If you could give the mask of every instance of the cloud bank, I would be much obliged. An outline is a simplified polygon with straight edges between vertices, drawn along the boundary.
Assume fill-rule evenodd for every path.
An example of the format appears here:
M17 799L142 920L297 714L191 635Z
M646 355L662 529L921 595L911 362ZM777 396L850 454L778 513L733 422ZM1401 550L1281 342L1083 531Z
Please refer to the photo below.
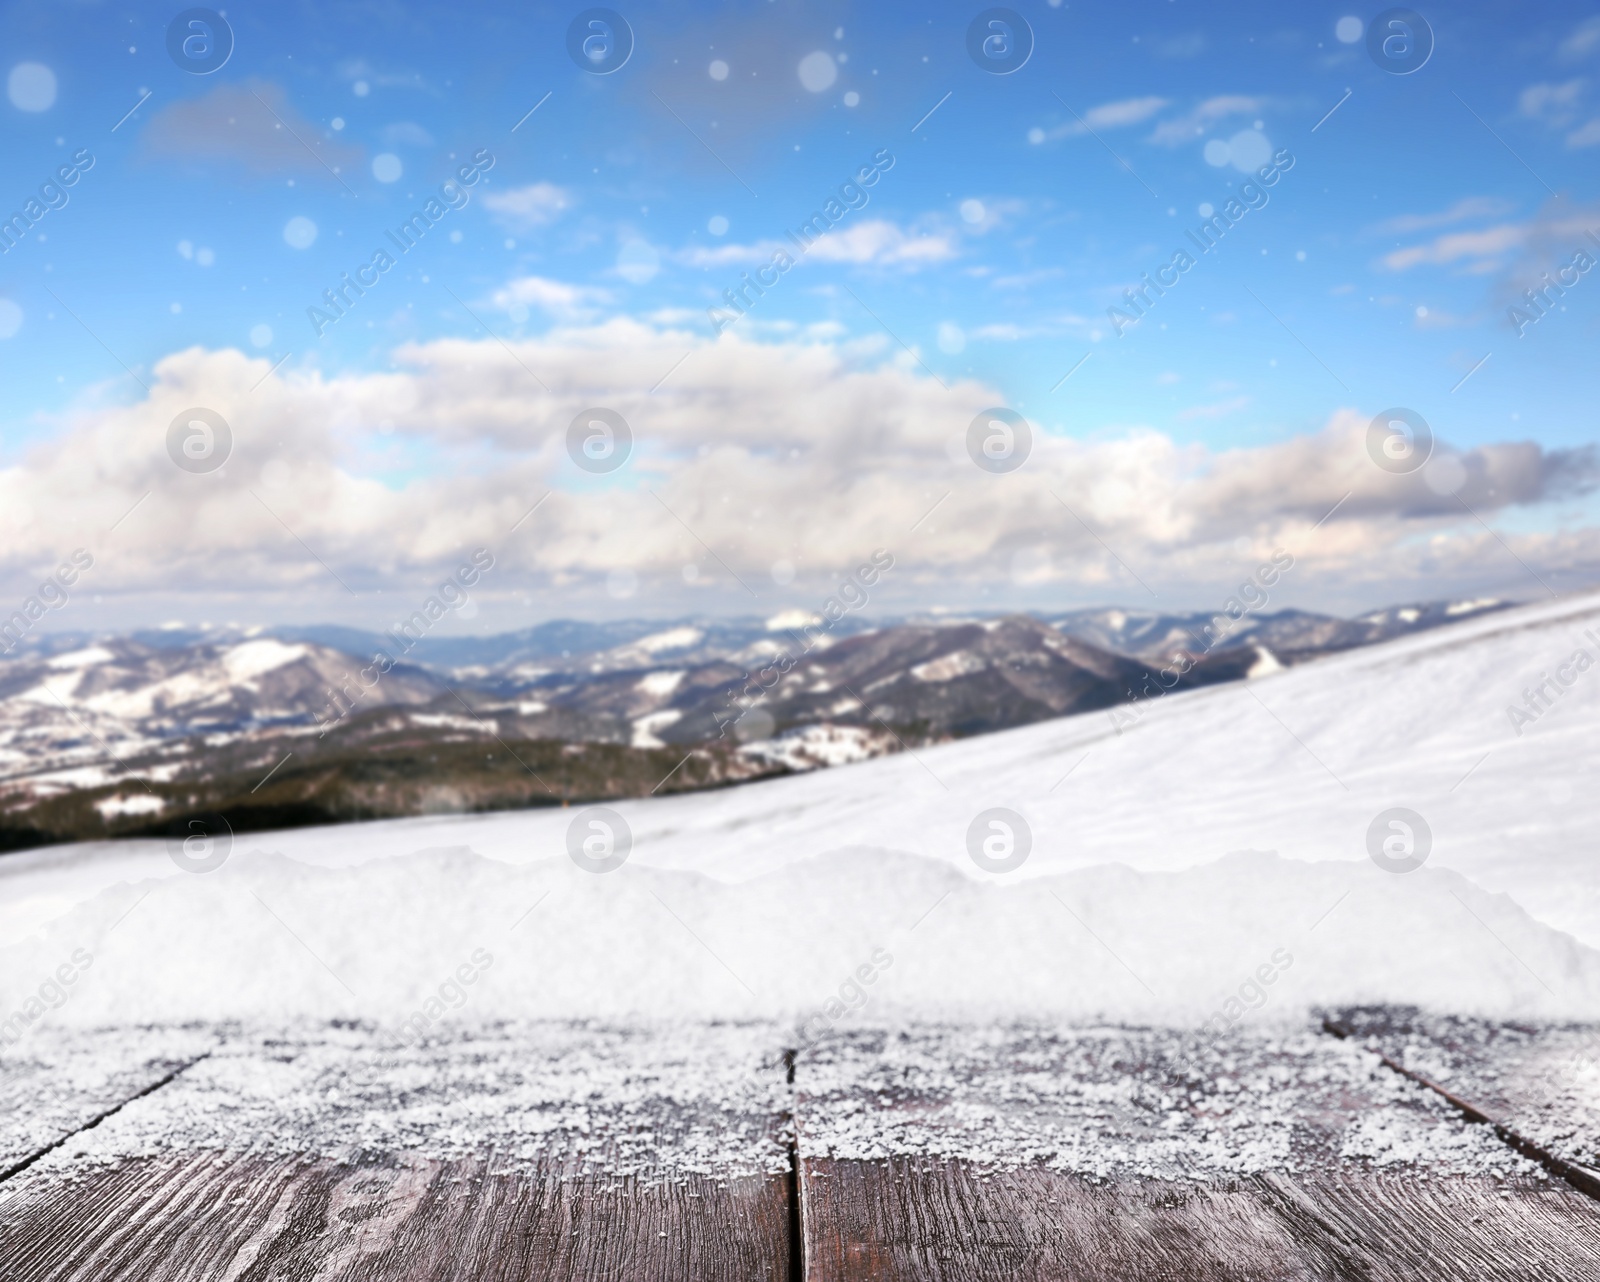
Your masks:
M989 589L1023 585L1114 601L1226 583L1242 562L1280 545L1293 551L1305 589L1434 594L1433 581L1481 579L1489 563L1516 575L1512 552L1537 573L1590 573L1600 560L1596 530L1493 535L1479 519L1589 493L1600 478L1595 453L1507 440L1458 453L1441 444L1430 467L1407 476L1384 472L1366 452L1370 409L1342 408L1317 432L1220 452L1141 428L1086 442L1035 421L1032 454L1018 471L992 475L968 457L967 425L1001 396L973 380L940 386L907 356L876 345L818 339L767 341L618 319L515 342L448 340L399 347L392 372L333 375L270 366L235 350L186 349L157 364L148 396L128 405L85 405L47 442L0 471L2 572L21 584L77 546L95 555L95 593L366 594L424 578L472 546L492 548L508 588L557 593L656 580L722 594L721 606L748 610L772 599L775 565L822 579L879 547L894 551L898 592L919 604L969 604ZM568 453L568 424L594 406L621 414L633 438L627 463L609 474L582 470ZM233 439L226 465L210 473L184 470L169 452L169 426L198 406L223 416Z

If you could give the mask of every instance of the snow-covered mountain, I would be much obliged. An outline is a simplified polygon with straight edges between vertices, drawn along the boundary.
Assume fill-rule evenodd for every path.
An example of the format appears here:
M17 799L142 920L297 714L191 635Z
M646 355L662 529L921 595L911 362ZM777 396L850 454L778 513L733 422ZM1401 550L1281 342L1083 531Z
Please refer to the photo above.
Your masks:
M0 778L72 766L81 782L112 777L118 760L176 740L199 738L213 746L265 729L313 726L330 715L331 697L354 680L361 662L325 646L260 637L239 642L160 649L128 639L111 639L49 654L35 654L0 665ZM381 678L383 703L413 705L431 702L445 691L441 679L421 669L399 665Z
M1166 613L1121 609L1086 610L1048 616L1048 621L1062 631L1108 650L1153 662L1163 662L1181 652L1194 656L1211 651L1264 648L1285 664L1416 633L1510 607L1513 603L1497 598L1474 599L1393 606L1348 620L1302 610L1246 611L1235 621L1226 610L1209 613Z
M1021 617L958 625L911 625L844 636L771 628L734 655L694 665L681 657L699 643L687 627L633 639L582 671L507 673L480 687L415 667L376 672L371 663L311 642L265 638L160 648L127 639L31 657L4 669L0 692L0 849L69 838L167 830L192 813L222 813L239 829L425 812L552 804L709 786L869 758L911 747L1121 702L1145 680L1145 666L1080 643L1035 620Z
M297 636L169 629L122 638L39 636L0 669L0 849L67 837L135 832L181 818L188 806L221 810L245 826L637 795L655 788L674 761L686 762L669 787L702 786L855 761L1145 698L1150 692L1265 676L1315 657L1499 609L1497 601L1400 607L1350 622L1291 610L1218 622L1217 617L1098 611L1045 620L1023 615L866 626L851 614L829 628L803 614L724 623L549 625L505 637L439 641L431 658L473 661L456 667L403 664L376 673L370 657L393 640L347 629L309 629ZM562 758L557 785L530 764L524 777L501 777L505 761L543 760L552 743L614 746L610 757ZM1175 684L1154 672L1181 651L1194 661ZM678 749L664 767L651 754Z
M792 640L815 617L801 610L765 617L634 619L596 622L559 619L525 629L484 636L430 634L417 641L407 653L406 661L471 685L514 689L548 674L599 674L665 665L694 666L721 660L748 665ZM1271 611L1258 604L1228 623L1224 645L1257 644L1305 657L1406 635L1510 606L1510 601L1484 598L1395 605L1352 619L1293 609ZM1198 655L1229 611L1225 603L1215 612L1163 612L1113 607L1029 615L1084 643L1133 659L1164 660L1180 649ZM378 632L334 625L243 628L232 625L172 626L131 632L125 640L155 650L231 645L263 636L363 656L394 647L392 639ZM903 626L955 626L1013 616L981 611L873 618L847 613L826 630L830 643L867 631L887 631ZM104 641L96 633L32 633L23 643L19 655L50 656Z
M1145 665L1081 643L1034 619L1019 616L965 624L896 626L812 644L799 632L775 632L722 661L616 672L551 674L536 680L522 693L557 712L567 709L629 718L637 742L694 743L721 736L726 726L744 740L765 739L780 731L828 724L891 729L920 742L978 733L1123 701L1145 678Z
M708 651L704 632L686 625L644 635L592 656L580 669L553 670L516 661L496 672L437 672L406 664L378 673L368 660L310 641L269 637L157 647L140 640L111 639L0 664L0 779L47 770L105 768L176 741L194 739L213 749L242 739L322 732L384 707L417 709L409 724L419 733L439 729L649 747L729 738L764 739L781 729L827 725L888 725L919 741L979 732L1120 701L1144 674L1144 666L1080 643L1035 620L1019 617L958 625L910 625L846 635L764 627L752 640L729 628Z

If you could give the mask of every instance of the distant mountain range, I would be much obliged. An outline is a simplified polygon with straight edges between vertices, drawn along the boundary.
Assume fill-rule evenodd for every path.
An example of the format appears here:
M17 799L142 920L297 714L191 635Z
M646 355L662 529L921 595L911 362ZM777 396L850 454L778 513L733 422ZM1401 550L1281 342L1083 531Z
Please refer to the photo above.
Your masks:
M1223 648L1266 647L1286 666L1301 660L1385 640L1510 607L1513 603L1492 598L1395 606L1349 620L1300 610L1248 615L1230 627ZM1147 660L1165 660L1180 652L1197 654L1204 650L1215 615L1199 613L1177 615L1116 609L1099 609L1044 616L1056 628L1091 644Z
M220 812L237 829L453 810L552 804L718 785L844 762L1114 705L1136 697L1158 669L1183 670L1180 687L1268 675L1284 666L1505 608L1498 600L1399 606L1351 620L1293 610L1246 616L1221 628L1214 616L1107 609L1038 616L903 619L870 625L848 614L823 633L794 612L771 619L557 622L492 637L426 637L384 672L372 656L397 650L383 634L337 627L144 631L122 636L53 634L31 637L0 669L0 849L70 839L176 830L196 812Z

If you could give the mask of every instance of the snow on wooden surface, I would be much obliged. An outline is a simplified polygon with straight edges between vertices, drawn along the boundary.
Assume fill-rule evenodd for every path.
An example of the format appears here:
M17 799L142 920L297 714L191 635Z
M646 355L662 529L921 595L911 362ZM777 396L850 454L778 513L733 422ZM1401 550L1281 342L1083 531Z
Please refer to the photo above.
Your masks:
M1517 1279L1586 1277L1600 1254L1600 1203L1550 1175L1352 1040L1301 1029L1236 1030L1215 1044L1192 1034L1117 1026L908 1024L825 1033L813 1046L792 1047L791 1031L777 1024L607 1024L541 1021L490 1026L407 1045L379 1029L353 1027L112 1029L36 1044L34 1060L5 1080L14 1109L0 1116L0 1146L11 1152L82 1117L84 1128L0 1182L0 1274L9 1282L464 1282L468 1279L743 1279L747 1282L980 1280ZM201 1044L212 1048L148 1089L142 1076ZM1456 1047L1492 1039L1488 1024L1451 1028ZM116 1081L131 1097L108 1112ZM1407 1033L1421 1055L1426 1032Z

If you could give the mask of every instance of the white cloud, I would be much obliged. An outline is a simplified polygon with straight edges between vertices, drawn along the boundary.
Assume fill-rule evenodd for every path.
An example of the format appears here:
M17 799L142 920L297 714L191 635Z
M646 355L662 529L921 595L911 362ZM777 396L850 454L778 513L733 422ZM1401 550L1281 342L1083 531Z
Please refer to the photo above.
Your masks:
M1568 134L1565 141L1568 146L1576 149L1593 146L1600 144L1600 118L1595 118Z
M425 128L415 122L401 121L384 127L380 132L380 136L387 146L403 146L430 147L434 146L434 138Z
M1466 259L1479 260L1494 259L1523 245L1528 231L1524 225L1502 224L1482 230L1446 233L1437 237L1427 245L1408 247L1390 252L1383 259L1383 266L1399 272L1421 264L1447 265Z
M1175 417L1177 421L1184 422L1220 419L1248 407L1253 399L1247 395L1240 395L1219 402L1188 407L1178 412Z
M330 137L319 125L303 117L280 84L251 78L243 82L218 83L202 96L176 99L155 113L140 136L142 146L153 155L181 163L206 166L236 165L261 174L306 172L326 177L357 166L363 157L359 150Z
M1427 244L1390 251L1382 261L1384 266L1399 271L1423 264L1440 265L1460 264L1468 273L1485 274L1500 270L1513 250L1542 261L1545 270L1558 254L1565 262L1583 242L1581 238L1600 223L1600 212L1593 207L1575 209L1565 203L1553 204L1523 223L1504 223L1479 230L1444 233Z
M1378 230L1387 233L1403 234L1482 217L1498 217L1510 212L1513 206L1510 202L1498 197L1467 197L1459 200L1444 210L1430 214L1400 215L1379 224Z
M729 243L710 246L694 245L676 255L679 261L687 266L702 268L734 267L770 263L778 250L783 249L793 257L796 247L791 243L772 240L750 243Z
M379 68L364 58L356 57L345 60L338 65L338 74L348 80L380 86L414 89L436 92L418 71L395 67Z
M1169 100L1158 96L1144 96L1107 103L1093 107L1082 113L1082 119L1074 118L1048 130L1036 128L1029 131L1029 141L1037 144L1052 140L1084 136L1093 131L1123 127L1141 123L1168 105Z
M980 200L975 198L962 201L958 209L964 229L973 234L985 234L1011 222L1029 211L1030 202L1021 198L991 197Z
M1539 121L1554 129L1566 131L1565 142L1569 148L1579 149L1600 144L1600 117L1594 117L1573 129L1580 117L1590 113L1593 109L1582 106L1587 94L1587 82L1581 77L1562 83L1538 83L1525 88L1519 97L1519 109L1525 117Z
M1057 493L1153 585L1228 578L1236 569L1231 542L1245 531L1293 550L1306 585L1393 583L1445 573L1480 574L1485 536L1454 499L1372 466L1365 453L1366 413L1342 411L1319 433L1218 453L1146 429L1081 441L1041 430L1027 467L1005 478L983 473L946 447L981 408L1004 401L997 389L964 379L945 389L895 354L814 334L758 343L729 330L715 340L620 319L512 342L444 340L398 348L393 371L332 376L280 371L236 351L186 350L157 363L148 396L132 405L84 407L54 439L0 473L0 562L21 586L75 545L94 553L93 593L188 593L196 601L341 592L322 562L363 594L447 569L467 546L487 545L498 558L492 589L602 590L613 571L672 580L708 547L750 582L802 548L808 565L847 565L877 546L895 552L897 593L975 591L1007 568L1018 549L1042 547L1063 581L1120 590L1116 567L1083 528L1062 519ZM1511 442L1466 453L1466 501L1483 514L1594 485L1593 457ZM631 424L636 449L625 470L603 486L572 468L564 433L579 409L611 407ZM167 426L182 409L211 406L232 426L235 453L221 472L196 476L176 468L165 451ZM1600 532L1507 535L1529 565L1600 564ZM294 486L250 492L265 465L290 461ZM392 450L418 461L403 482L383 480ZM547 490L550 497L514 538L509 531Z
M1009 323L991 323L974 328L970 332L970 337L981 340L1012 342L1018 341L1038 331Z
M1600 227L1600 205L1574 206L1566 199L1551 200L1526 226L1521 252L1497 283L1500 295L1506 302L1521 301L1520 296L1525 289L1538 289L1558 265L1571 262L1575 252L1581 249L1592 254L1594 250L1591 238Z
M491 296L492 306L511 313L520 306L524 311L533 306L550 315L564 319L582 318L592 315L595 307L610 301L610 292L600 288L573 284L536 276L526 276L511 280Z
M647 241L634 237L624 241L619 248L614 267L616 274L629 283L637 285L646 284L659 273L661 266L661 253Z
M1526 87L1519 96L1519 110L1523 116L1559 126L1564 126L1572 121L1582 98L1585 82L1579 77L1561 84L1539 83Z
M995 289L1028 289L1050 280L1057 279L1065 274L1059 266L1032 270L1025 272L994 277L991 283Z
M483 198L484 206L504 225L515 230L531 230L550 224L571 206L572 200L570 193L565 189L547 182L539 182L500 192L486 193Z
M1185 145L1202 136L1217 123L1232 116L1243 115L1258 115L1267 107L1268 99L1262 96L1233 94L1214 96L1205 100L1183 116L1160 122L1147 141L1160 145L1174 147Z
M871 220L831 231L819 238L808 250L807 256L830 262L918 267L948 260L956 255L955 239L948 234L908 232L885 220Z
M1415 313L1414 326L1420 330L1431 330L1475 327L1483 323L1485 316L1481 313L1460 315L1435 306L1419 308Z
M1560 56L1567 61L1577 61L1587 57L1600 47L1600 15L1584 20L1563 42L1559 49Z
M1199 56L1207 48L1207 41L1203 35L1197 32L1167 39L1157 46L1157 55L1164 58L1185 59Z
M803 254L792 240L765 240L753 243L690 247L676 255L687 266L712 269L745 267L772 262L775 254L781 250L800 262L810 260L861 265L898 266L913 269L955 258L957 249L955 237L947 232L919 232L906 230L887 220L870 220L830 231L815 240Z

